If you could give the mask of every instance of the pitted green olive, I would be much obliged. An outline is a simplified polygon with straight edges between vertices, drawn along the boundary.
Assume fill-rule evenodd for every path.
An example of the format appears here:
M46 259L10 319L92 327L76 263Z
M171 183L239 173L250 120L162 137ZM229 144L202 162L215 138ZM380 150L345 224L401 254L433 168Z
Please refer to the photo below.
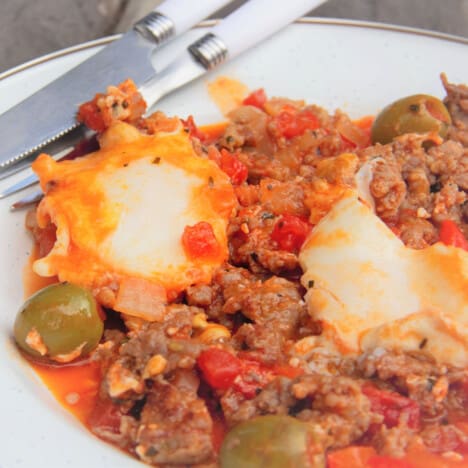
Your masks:
M420 94L409 96L394 102L381 111L375 120L372 129L371 137L374 144L377 143L386 144L390 142L396 137L408 133L421 133L436 132L443 138L446 136L448 128L451 123L451 118L449 113L442 101L435 97L429 95Z
M88 354L96 347L100 340L103 332L103 322L99 314L99 307L91 293L87 290L69 283L62 283L49 286L39 291L26 301L19 311L14 326L14 335L17 345L28 354L37 358L46 358L61 362L68 362Z
M241 423L233 428L227 435L223 442L220 453L220 462L221 468L290 468L294 467L311 468L323 468L325 464L323 451L319 449L312 424L298 420L290 416L280 415L268 415L258 417Z

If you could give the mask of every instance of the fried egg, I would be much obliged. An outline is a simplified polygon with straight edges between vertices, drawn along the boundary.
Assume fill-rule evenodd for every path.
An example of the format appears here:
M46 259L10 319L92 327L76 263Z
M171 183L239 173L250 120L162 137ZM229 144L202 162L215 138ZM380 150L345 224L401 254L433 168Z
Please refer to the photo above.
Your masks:
M50 222L56 225L56 242L49 254L33 263L34 272L42 276L58 276L60 281L67 281L90 288L104 305L120 311L150 319L158 319L159 308L152 302L162 302L194 283L209 282L214 269L228 258L226 229L228 220L236 203L236 199L228 176L211 161L197 155L194 151L190 138L181 125L173 132L144 135L128 124L117 122L101 138L99 151L71 161L57 162L48 155L41 154L33 165L45 194L37 210L37 220L40 227L44 227ZM210 224L219 247L216 255L208 258L189 258L184 251L181 239L185 227L195 225L202 221ZM139 297L129 300L133 289Z
M438 243L426 249L418 250L407 248L395 234L375 215L367 204L360 202L355 192L351 191L339 201L314 229L301 250L300 262L304 272L301 282L308 290L306 297L309 313L323 324L323 336L318 340L345 354L356 354L379 347L399 351L419 351L429 354L439 362L459 366L468 366L468 251Z

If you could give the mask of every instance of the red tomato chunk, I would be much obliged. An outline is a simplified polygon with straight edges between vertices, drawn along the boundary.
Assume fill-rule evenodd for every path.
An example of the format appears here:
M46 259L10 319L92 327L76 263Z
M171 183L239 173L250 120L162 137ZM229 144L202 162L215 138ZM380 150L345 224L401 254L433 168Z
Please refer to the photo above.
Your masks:
M409 462L403 459L389 457L383 456L375 456L368 459L367 465L371 468L413 468L413 465Z
M272 240L278 243L279 249L297 253L302 246L312 227L307 222L296 216L286 214L280 217L280 219L276 222L271 235Z
M203 259L214 257L219 254L219 245L214 233L212 226L207 222L202 221L192 226L186 226L182 235L182 242L184 250L188 257L192 259L201 258L205 258Z
M222 148L220 155L221 154L219 165L222 171L226 173L230 177L232 184L239 185L247 179L248 173L247 167L233 154Z
M327 455L327 468L365 468L369 459L377 454L373 447L359 446L351 446L349 447L332 452Z
M202 373L203 377L212 388L223 390L230 388L236 378L240 373L242 369L241 362L238 358L227 351L217 348L209 348L201 353L197 359L197 363Z
M236 379L233 384L233 389L242 394L245 398L250 399L254 398L260 390L274 378L273 371L263 366L258 362L250 360L241 360L242 372Z
M203 142L206 140L206 136L197 126L192 115L190 115L186 120L182 120L182 122L184 126L188 131L190 136L193 137L197 138L201 141Z
M301 135L307 130L314 130L320 127L318 119L311 111L307 110L298 111L291 107L285 106L284 108L274 119L278 133L282 136L288 139Z
M371 403L371 407L372 411L382 415L384 418L384 424L389 428L397 426L401 415L406 418L408 427L412 429L418 429L420 425L420 410L419 406L416 402L397 393L379 389L371 385L364 385L362 388L363 393L368 397Z
M452 246L458 247L468 251L468 241L455 222L451 220L445 220L441 222L439 235L440 241L447 245Z
M243 105L250 105L258 108L263 109L265 104L267 100L267 97L265 92L263 88L261 88L254 91L246 97L243 101Z

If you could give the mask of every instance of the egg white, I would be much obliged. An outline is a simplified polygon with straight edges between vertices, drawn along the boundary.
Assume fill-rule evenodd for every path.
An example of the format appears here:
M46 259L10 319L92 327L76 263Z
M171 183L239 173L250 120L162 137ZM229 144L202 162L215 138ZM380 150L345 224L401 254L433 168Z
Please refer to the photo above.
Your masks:
M418 250L407 248L393 232L374 214L369 206L359 201L357 195L352 191L338 202L314 229L300 252L300 262L305 273L301 281L308 290L306 298L310 314L324 325L322 342L328 340L331 345L344 353L356 354L380 346L395 350L421 351L429 354L438 361L458 366L468 366L468 253L461 249L438 243L426 249Z

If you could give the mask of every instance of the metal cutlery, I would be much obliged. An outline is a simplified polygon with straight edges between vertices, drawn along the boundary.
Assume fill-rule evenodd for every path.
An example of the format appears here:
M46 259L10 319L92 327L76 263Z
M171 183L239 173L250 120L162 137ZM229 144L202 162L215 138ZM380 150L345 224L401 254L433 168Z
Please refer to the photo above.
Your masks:
M283 0L250 0L231 14L183 51L166 67L144 81L138 83L140 91L150 108L162 97L199 77L211 69L247 50L315 7L324 2L324 0L290 0L285 7ZM0 193L0 199L32 184L36 181L35 176L31 176ZM12 208L18 208L37 200L40 194L35 194L14 204ZM2 154L0 152L0 173L2 169L1 162ZM136 27L143 27L140 21ZM0 127L2 123L2 116L0 116Z

